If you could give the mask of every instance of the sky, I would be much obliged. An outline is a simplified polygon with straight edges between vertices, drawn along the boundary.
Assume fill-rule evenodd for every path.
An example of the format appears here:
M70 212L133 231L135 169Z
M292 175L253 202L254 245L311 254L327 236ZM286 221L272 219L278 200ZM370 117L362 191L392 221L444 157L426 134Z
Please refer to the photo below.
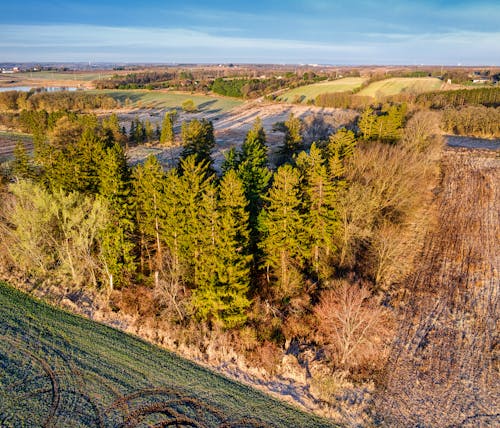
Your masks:
M164 63L231 63L322 64L495 65L500 65L500 0L290 0L286 1L264 0L215 0L207 1L193 0L117 1L95 0L75 1L27 0L19 1L9 0L2 5L0 16L0 62L141 62Z

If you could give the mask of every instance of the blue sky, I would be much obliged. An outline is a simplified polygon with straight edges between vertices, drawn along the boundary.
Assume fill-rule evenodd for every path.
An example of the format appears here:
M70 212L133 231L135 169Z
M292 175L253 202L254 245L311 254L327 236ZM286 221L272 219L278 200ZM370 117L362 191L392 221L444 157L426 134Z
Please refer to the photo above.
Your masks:
M410 1L384 0L292 0L286 1L240 0L114 1L50 1L12 0L1 6L0 21L0 62L46 61L139 62L248 62L277 63L368 64L500 65L500 0L414 0Z

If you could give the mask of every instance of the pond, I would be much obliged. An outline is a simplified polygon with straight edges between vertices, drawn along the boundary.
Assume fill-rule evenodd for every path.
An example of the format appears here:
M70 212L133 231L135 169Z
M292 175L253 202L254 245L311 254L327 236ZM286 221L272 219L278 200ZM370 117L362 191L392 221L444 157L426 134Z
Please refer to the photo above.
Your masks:
M0 87L0 92L13 91L30 92L28 91L32 90L36 92L47 92L68 91L75 91L79 88L73 87L60 87L56 86L46 87L41 87L21 86L13 86L9 87Z

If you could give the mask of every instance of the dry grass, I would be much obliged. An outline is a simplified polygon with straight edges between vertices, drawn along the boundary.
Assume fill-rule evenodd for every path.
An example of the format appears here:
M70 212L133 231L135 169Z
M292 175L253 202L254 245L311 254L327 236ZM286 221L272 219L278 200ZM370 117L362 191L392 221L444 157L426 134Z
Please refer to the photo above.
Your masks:
M402 318L386 372L385 388L378 399L378 412L388 426L491 426L499 424L500 392L498 388L500 379L495 360L498 356L498 331L500 320L500 256L498 250L500 239L500 160L493 154L475 153L469 150L459 151L448 150L444 159L442 190L436 202L437 224L426 236L424 248L420 255L421 263L412 277L406 282L407 298L401 314Z

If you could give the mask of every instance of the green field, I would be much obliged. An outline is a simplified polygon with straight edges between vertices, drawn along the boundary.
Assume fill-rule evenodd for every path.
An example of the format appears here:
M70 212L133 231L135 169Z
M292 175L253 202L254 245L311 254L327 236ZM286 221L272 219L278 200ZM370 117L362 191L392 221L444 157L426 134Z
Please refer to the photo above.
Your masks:
M192 99L200 111L226 112L242 104L242 100L231 98L200 95L194 95L187 93L170 92L143 90L95 90L87 92L92 93L106 94L120 101L123 106L129 106L133 108L156 108L160 109L169 108L175 108L180 110L183 102L188 99Z
M148 426L209 427L333 427L331 422L304 413L241 384L229 380L197 365L131 336L94 322L60 311L36 300L0 282L0 427L144 427Z
M424 77L422 78L391 78L374 82L361 90L358 94L365 96L370 96L375 98L379 98L404 93L421 93L440 89L443 83L440 79L428 77Z
M352 77L348 78L344 78L332 81L321 82L292 89L286 92L279 97L279 101L290 102L295 102L299 101L304 103L310 100L314 100L318 95L326 93L349 91L361 86L366 79L361 77Z

